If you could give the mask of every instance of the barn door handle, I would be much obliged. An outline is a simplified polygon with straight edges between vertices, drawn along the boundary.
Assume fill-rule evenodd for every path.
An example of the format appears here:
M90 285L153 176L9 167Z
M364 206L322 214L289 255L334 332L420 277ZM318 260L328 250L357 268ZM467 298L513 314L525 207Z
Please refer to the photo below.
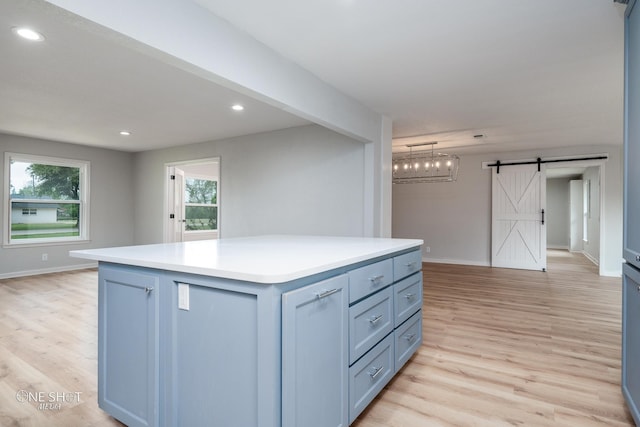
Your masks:
M545 217L544 219L545 214L545 210L543 208L541 211L541 224L544 225L545 221Z

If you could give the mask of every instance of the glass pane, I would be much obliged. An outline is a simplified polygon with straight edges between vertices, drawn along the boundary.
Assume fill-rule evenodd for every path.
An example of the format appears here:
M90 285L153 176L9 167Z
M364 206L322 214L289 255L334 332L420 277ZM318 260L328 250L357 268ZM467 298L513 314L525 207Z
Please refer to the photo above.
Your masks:
M185 183L185 203L215 204L217 204L217 181L191 178L186 178Z
M39 239L69 237L79 237L79 213L80 205L73 203L60 203L23 201L11 201L11 240L20 239Z
M79 196L80 168L23 162L17 161L12 161L10 172L10 187L11 199L73 200L80 200Z
M185 229L186 231L209 230L217 230L217 207L211 206L212 207L196 206L186 206L185 210L186 212L186 224Z

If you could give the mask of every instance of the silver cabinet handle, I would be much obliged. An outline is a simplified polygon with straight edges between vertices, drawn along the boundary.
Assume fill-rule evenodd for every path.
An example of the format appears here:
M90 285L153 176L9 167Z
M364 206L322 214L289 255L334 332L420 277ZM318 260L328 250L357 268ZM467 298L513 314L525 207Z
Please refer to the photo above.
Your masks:
M324 290L320 292L315 294L318 299L321 299L329 296L339 291L338 290L336 287L336 289L328 290Z
M635 260L639 262L640 262L640 254L638 255L636 255Z
M415 338L416 334L414 333L412 334L408 334L403 337L409 342L412 342Z
M409 293L408 292L405 296L405 297L407 300L411 300L415 298L415 294Z
M409 268L410 268L414 267L417 263L416 261L411 261L413 262L407 263L404 265Z
M384 275L376 275L378 276L370 277L369 279L371 282L375 282L380 281L384 278Z
M640 285L638 285L637 290L639 293L640 291Z
M375 325L381 318L382 320L383 315L378 315L369 319L369 322L373 325Z
M155 289L152 287L145 287L144 289L147 294L148 294Z
M379 374L383 372L384 367L382 366L381 366L378 368L377 369L374 365L371 370L370 369L369 374L372 380L376 378Z

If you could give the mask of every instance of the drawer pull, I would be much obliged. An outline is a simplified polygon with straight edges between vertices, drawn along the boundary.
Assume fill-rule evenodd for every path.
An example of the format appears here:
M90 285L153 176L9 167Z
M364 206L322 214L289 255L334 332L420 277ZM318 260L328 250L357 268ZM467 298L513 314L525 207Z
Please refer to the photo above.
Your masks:
M374 365L369 372L369 374L372 380L375 380L377 376L383 372L384 366L380 366L379 368L376 368Z
M637 290L639 293L640 291L640 285L638 285Z
M405 297L407 300L411 300L415 298L415 294L409 293L408 292L405 296Z
M381 318L382 320L383 315L378 315L369 319L369 322L373 325L375 325Z
M339 291L338 290L336 287L336 289L328 290L324 290L321 292L316 293L316 297L319 299L321 299L329 296Z
M639 255L635 255L637 256L635 257L636 261L640 262L640 253Z
M412 261L412 262L407 263L404 265L408 268L413 268L415 267L417 263L416 261Z
M381 281L384 277L384 275L376 275L378 276L370 277L369 280L373 283Z
M147 294L148 294L155 289L152 287L145 287L144 289Z
M411 342L415 339L416 335L415 333L411 333L413 334L408 334L403 337L409 342Z

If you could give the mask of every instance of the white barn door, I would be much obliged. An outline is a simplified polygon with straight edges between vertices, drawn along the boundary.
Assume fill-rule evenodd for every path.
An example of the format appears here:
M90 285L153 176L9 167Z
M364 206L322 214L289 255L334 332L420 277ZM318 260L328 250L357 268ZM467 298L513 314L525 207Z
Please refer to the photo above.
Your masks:
M492 169L492 256L491 263L493 267L499 267L538 270L546 270L546 230L544 224L544 210L546 206L546 181L543 164L539 172L537 165L521 165L504 167Z

